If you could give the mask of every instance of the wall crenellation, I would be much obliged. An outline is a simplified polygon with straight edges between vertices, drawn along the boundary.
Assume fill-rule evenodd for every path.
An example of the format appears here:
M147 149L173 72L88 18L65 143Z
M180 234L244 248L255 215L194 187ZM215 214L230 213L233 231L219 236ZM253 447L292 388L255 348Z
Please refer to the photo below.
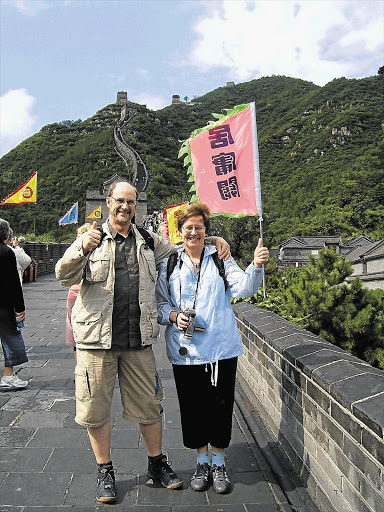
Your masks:
M341 349L302 329L275 314L248 303L233 304L243 342L243 355L239 358L238 379L248 399L253 405L283 454L287 457L296 474L301 476L310 495L322 511L376 512L384 508L384 373Z

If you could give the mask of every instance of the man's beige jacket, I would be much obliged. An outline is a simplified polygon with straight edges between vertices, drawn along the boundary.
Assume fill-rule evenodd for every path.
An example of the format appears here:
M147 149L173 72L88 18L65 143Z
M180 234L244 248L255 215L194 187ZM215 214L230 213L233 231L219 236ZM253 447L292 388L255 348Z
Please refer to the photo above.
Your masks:
M108 223L103 223L103 238L101 244L84 257L81 236L76 239L57 263L55 269L57 278L63 286L68 287L82 282L82 286L72 312L72 323L77 349L109 349L111 345L115 274L114 266L115 260L115 242L108 228ZM157 267L161 260L177 250L175 245L154 233L150 233L154 240L154 252L149 248L136 226L132 224L133 233L136 239L137 255L139 266L139 302L141 313L140 321L141 341L143 346L152 344L156 341L159 331L157 320L157 309L155 297L155 287L157 276Z

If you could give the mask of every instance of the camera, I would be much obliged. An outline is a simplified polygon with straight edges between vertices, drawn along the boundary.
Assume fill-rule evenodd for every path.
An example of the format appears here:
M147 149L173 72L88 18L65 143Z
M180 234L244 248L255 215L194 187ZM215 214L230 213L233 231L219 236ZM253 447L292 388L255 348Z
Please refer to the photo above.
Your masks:
M196 315L196 311L194 309L190 309L182 313L189 318L189 322L187 327L184 331L184 337L191 339L194 331L198 331L202 332L206 330L205 329L195 324Z
M189 317L187 328L184 331L184 336L187 338L192 338L193 333L195 328L195 323L196 311L193 309L189 309L189 310L184 312L184 315Z

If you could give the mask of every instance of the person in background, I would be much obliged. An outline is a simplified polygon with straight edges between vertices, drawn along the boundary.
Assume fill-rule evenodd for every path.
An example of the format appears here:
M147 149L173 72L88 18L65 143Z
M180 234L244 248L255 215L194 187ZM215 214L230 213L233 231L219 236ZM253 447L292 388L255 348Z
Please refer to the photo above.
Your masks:
M81 288L81 282L78 284L71 285L68 291L66 309L67 309L66 324L66 344L73 347L75 362L76 360L76 344L74 339L73 330L71 323L72 310ZM77 229L77 237L89 230L93 226L89 223L86 223Z
M77 363L75 372L76 382L76 422L87 428L91 444L97 463L97 479L96 500L105 503L113 503L117 500L114 469L111 458L111 431L110 412L115 380L118 375L124 420L137 422L148 451L148 477L160 481L163 486L169 489L181 488L183 482L174 472L162 451L162 387L156 368L152 345L156 340L159 332L155 294L156 268L163 258L176 251L177 247L152 232L146 234L154 244L148 242L132 221L136 211L138 192L129 182L119 181L110 186L106 200L110 216L99 231L95 221L93 227L76 239L56 265L56 276L64 287L83 282L72 312L72 324L76 343ZM218 239L217 244L226 246L222 256L230 248L223 239Z
M196 491L203 491L208 483L212 464L213 487L218 494L226 493L231 489L223 451L230 445L237 359L242 352L242 345L231 303L231 297L250 297L257 292L263 277L263 264L268 261L269 253L260 240L254 252L253 262L243 272L232 257L224 262L225 276L221 275L214 258L215 247L205 245L204 240L210 226L210 212L207 205L195 201L184 208L177 219L178 229L185 245L179 249L173 272L165 259L161 266L156 287L156 298L158 305L158 322L166 327L165 333L167 354L172 365L179 400L184 446L197 450L197 466L191 480L191 487ZM212 463L209 456L209 444L212 451Z
M23 276L24 270L32 263L32 258L26 254L23 248L19 247L18 239L13 237L13 231L10 227L10 235L5 243L11 247L14 252L16 257L17 267L19 275L21 286L23 281Z
M7 243L11 237L11 229L8 222L4 219L0 219L0 330L0 335L2 347L4 355L4 372L0 382L0 391L10 391L22 389L28 386L28 381L21 380L14 372L14 367L24 363L28 361L24 340L20 330L18 330L17 321L24 322L25 318L25 308L22 288L18 272L15 253Z
M32 258L32 254L31 251L28 246L25 242L25 237L21 236L17 238L18 244L18 246L22 249L23 249L26 254Z

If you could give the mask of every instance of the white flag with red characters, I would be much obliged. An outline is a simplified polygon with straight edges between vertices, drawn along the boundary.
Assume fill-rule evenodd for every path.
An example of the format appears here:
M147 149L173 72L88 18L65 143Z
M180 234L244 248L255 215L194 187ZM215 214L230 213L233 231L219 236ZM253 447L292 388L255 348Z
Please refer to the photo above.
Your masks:
M184 156L184 165L188 165L189 182L193 183L189 192L196 192L191 200L200 200L208 205L212 214L238 217L248 215L262 215L260 176L255 102L235 107L227 111L227 115L213 114L219 121L209 123L206 127L199 129L192 133L190 138L183 143L179 153L179 157Z

